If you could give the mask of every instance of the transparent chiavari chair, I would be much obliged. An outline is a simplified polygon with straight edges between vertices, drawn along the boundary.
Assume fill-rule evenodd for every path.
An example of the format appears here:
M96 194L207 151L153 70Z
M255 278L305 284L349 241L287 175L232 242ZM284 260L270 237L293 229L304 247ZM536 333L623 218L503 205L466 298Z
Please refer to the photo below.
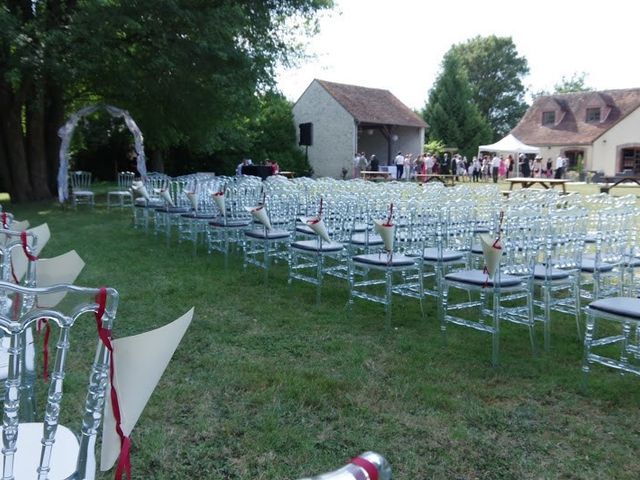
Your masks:
M421 310L423 314L422 295L421 257L417 256L410 256L403 253L399 250L410 252L420 251L419 236L415 235L416 229L416 214L410 209L404 209L400 207L391 220L394 226L393 233L389 231L388 235L393 237L393 249L381 249L376 253L365 253L349 257L348 281L350 294L347 306L350 311L353 307L354 299L359 298L384 305L386 329L391 327L393 294L413 288L417 289ZM383 217L379 209L370 220L384 222L390 219L387 211ZM417 285L414 287L407 284Z
M544 326L544 346L547 351L550 347L552 312L558 312L575 316L578 337L581 338L580 315L580 279L588 216L586 209L579 207L571 207L551 211L542 220L542 227L543 243L538 260L534 270L534 286L539 287L540 297L534 304L541 310L541 314L536 314L536 320L543 322Z
M111 208L113 199L120 208L127 206L133 207L133 195L131 189L135 176L134 172L119 172L117 176L117 190L112 190L107 193L107 209Z
M148 198L140 197L135 198L133 208L133 222L135 228L143 228L148 232L150 220L154 220L154 216L155 208L164 205L164 201L160 196L159 192L168 188L171 178L163 173L155 172L150 172L144 181L144 186L148 194Z
M216 251L220 252L224 255L225 263L225 267L227 267L229 254L234 247L239 246L241 247L244 241L244 231L250 227L252 223L252 219L250 213L244 208L254 206L256 204L250 204L242 191L234 181L229 182L216 192L211 193L212 196L217 193L221 193L224 200L224 210L220 210L217 204L216 205L219 215L215 220L209 222L206 233L206 237L208 253Z
M191 204L186 194L188 190L190 179L177 178L170 181L165 194L160 194L164 196L165 201L163 206L154 208L154 213L155 223L154 221L155 234L164 233L166 238L167 245L169 245L171 240L173 227L177 226L182 214L188 213L191 208Z
M70 174L70 179L72 190L72 201L74 208L81 204L89 205L93 207L95 203L94 196L94 192L91 190L92 176L91 172L83 171L72 171Z
M213 199L211 192L218 192L222 184L218 179L212 180L196 176L193 183L185 188L185 194L189 202L190 211L179 215L177 223L178 235L178 243L184 240L191 241L193 245L193 254L197 254L197 248L201 238L204 241L208 224L219 217L220 213Z
M580 291L581 297L590 300L596 300L602 297L615 296L622 296L624 288L624 265L625 255L628 247L629 229L633 227L633 211L626 205L600 209L595 215L590 215L591 226L596 229L586 234L592 235L595 241L591 243L592 249L583 255L581 268Z
M640 299L633 297L607 297L591 302L585 309L587 315L582 366L584 387L586 387L592 364L599 364L617 370L623 374L628 373L640 376L640 344L637 333L640 329ZM620 348L616 351L611 349L616 345ZM617 356L613 357L613 352L620 352ZM635 341L633 337L634 329L636 333Z
M291 242L289 246L289 285L295 279L316 285L316 303L320 303L322 286L325 274L336 271L342 264L343 253L345 249L344 243L339 240L345 239L343 234L344 224L351 220L345 216L340 203L335 201L325 205L321 212L312 217L307 217L307 220L303 226L307 226L313 233L314 237L307 239L299 239ZM322 232L326 232L326 238Z
M492 338L492 365L497 366L499 359L499 350L501 322L508 321L528 327L532 351L536 352L534 334L533 287L532 283L535 260L541 239L539 228L540 217L536 211L524 207L519 209L511 209L505 217L503 225L501 262L492 279L482 270L465 270L453 272L444 276L442 302L439 311L442 333L446 334L448 324L460 325L490 334Z
M433 278L432 286L423 288L425 295L435 296L440 303L442 296L442 284L444 275L456 269L464 269L468 268L474 233L477 225L472 201L464 198L460 198L448 202L434 211L426 213L428 225L425 234L425 240L422 258L423 278Z
M288 261L288 246L290 239L292 230L279 228L261 223L254 218L253 225L244 231L244 239L242 244L244 261L242 266L246 269L249 264L263 269L265 281L267 280L270 267L273 262L277 262L280 259ZM271 209L277 211L283 207L272 203L266 203L261 205L253 205L252 210L260 208L269 220L271 216Z

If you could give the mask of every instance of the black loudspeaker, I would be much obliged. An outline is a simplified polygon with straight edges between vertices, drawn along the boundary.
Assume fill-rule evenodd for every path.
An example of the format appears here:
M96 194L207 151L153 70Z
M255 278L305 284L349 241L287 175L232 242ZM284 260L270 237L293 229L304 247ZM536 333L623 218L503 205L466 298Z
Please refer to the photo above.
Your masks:
M305 123L299 124L299 145L304 146L312 146L313 142L313 123L309 122L310 123Z

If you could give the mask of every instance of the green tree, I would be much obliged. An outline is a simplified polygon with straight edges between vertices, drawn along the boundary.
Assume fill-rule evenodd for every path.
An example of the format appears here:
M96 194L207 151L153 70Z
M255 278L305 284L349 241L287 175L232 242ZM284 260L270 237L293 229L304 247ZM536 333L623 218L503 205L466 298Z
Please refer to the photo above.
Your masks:
M58 128L63 124L66 114L90 103L107 103L129 110L143 131L152 169L162 167L162 152L175 145L184 145L195 150L210 152L227 146L235 138L230 134L258 110L257 92L266 91L273 82L273 70L277 64L293 62L301 52L294 40L297 33L312 33L315 28L315 12L332 6L331 0L271 0L260 2L249 0L82 0L6 0L0 7L0 173L4 189L8 189L15 202L50 196L57 172Z
M554 85L554 93L560 94L591 91L594 89L587 86L585 81L587 75L585 71L580 73L573 73L571 77L567 78L568 77L563 76L560 82Z
M259 113L253 123L252 134L253 148L252 146L253 157L262 160L268 158L279 163L281 170L294 171L298 176L311 174L311 169L305 156L296 144L296 133L292 110L292 105L282 94L274 92L268 92L260 97Z
M497 37L492 35L487 37L478 36L463 43L452 46L445 56L457 56L467 74L472 93L472 97L480 112L488 121L492 130L493 140L497 140L509 132L518 122L527 110L525 99L526 90L521 80L529 73L528 63L525 57L519 56L515 45L511 37Z
M586 85L586 79L587 75L586 72L576 73L575 71L569 78L563 75L561 81L555 84L553 94L545 90L540 90L533 94L533 99L543 96L547 96L555 94L562 94L593 91L594 89Z
M428 137L428 141L441 140L448 147L456 147L465 155L470 157L477 149L478 145L484 144L491 139L491 131L489 126L478 110L472 99L471 91L466 72L455 55L448 55L444 58L441 72L430 92L428 102L423 111L423 118L430 126Z

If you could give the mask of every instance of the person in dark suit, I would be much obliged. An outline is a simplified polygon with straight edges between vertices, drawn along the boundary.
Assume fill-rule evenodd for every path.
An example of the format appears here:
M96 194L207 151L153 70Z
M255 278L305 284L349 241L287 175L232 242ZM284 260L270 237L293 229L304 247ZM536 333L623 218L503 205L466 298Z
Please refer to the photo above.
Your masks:
M370 163L370 167L369 167L371 171L379 171L379 161L374 153L371 156Z

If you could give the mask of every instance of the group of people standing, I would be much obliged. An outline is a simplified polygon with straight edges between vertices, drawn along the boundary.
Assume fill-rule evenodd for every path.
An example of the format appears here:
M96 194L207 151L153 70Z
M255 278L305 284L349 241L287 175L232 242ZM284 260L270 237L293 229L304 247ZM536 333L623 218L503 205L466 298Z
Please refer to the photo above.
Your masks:
M518 176L522 177L543 178L564 178L569 159L560 154L554 163L550 157L545 164L540 154L533 159L521 153L516 160L512 155L485 155L481 157L474 156L471 161L459 154L450 155L445 152L442 158L438 154L426 153L421 155L405 154L399 151L392 162L396 168L396 180L415 178L416 174L431 175L453 175L464 180L469 179L474 182L487 181L491 178L495 183L502 179L507 179L512 175L517 161L518 167ZM353 161L353 178L360 178L361 171L378 171L380 167L379 160L372 154L369 160L364 152L356 152ZM346 167L342 172L345 179L347 172Z

